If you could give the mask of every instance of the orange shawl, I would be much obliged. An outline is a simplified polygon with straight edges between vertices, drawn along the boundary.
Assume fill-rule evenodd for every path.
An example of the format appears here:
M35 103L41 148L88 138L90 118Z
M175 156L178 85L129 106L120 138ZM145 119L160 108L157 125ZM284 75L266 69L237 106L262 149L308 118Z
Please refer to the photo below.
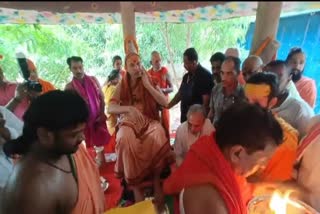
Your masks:
M278 121L282 128L284 135L283 143L279 146L260 176L260 181L269 182L285 181L291 179L292 175L293 167L295 162L298 145L298 132L290 125L280 117L276 116L277 121Z
M49 91L55 90L55 87L49 82L42 79L38 78L38 82L41 84L42 88L42 94L43 94Z
M104 194L100 184L100 179L99 172L96 165L91 158L82 144L80 144L78 151L74 155L74 159L76 164L76 168L78 181L78 199L76 204L71 214L102 214L105 210L105 203Z
M183 163L164 183L164 192L167 194L178 194L183 189L194 185L198 185L210 183L217 189L224 202L230 214L245 214L246 212L245 206L238 182L238 179L231 166L224 157L217 145L215 141L215 134L209 136L204 136L198 139L191 147Z
M160 120L159 113L159 106L158 104L149 92L145 89L141 80L140 78L137 83L137 90L139 95L142 99L143 104L144 108L142 113L149 118L155 120L159 121ZM121 81L121 85L120 104L123 105L133 105L133 98L132 93L130 87L130 77L128 73L127 71ZM149 76L149 78L150 81L153 86L155 85L151 80Z

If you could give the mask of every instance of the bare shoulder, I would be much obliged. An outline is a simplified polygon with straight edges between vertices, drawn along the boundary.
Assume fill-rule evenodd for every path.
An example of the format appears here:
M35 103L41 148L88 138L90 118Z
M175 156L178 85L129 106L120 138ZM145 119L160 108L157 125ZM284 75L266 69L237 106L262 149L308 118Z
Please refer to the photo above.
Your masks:
M43 167L41 165L35 164L31 167L29 163L21 163L16 166L7 184L2 193L3 195L2 205L5 212L9 214L18 212L18 210L24 210L24 213L41 213L43 210L46 213L52 213L47 211L51 209L53 213L56 208L58 203L58 199L62 196L64 191L65 185L63 185L63 178L59 178L59 176L53 171L47 170ZM15 206L19 203L19 207Z
M222 214L228 214L228 211L224 202L220 194L212 185L208 184L203 184L205 185L200 185L187 188L184 191L183 200L183 204L185 212L185 214L191 214L202 213L213 214L217 213Z

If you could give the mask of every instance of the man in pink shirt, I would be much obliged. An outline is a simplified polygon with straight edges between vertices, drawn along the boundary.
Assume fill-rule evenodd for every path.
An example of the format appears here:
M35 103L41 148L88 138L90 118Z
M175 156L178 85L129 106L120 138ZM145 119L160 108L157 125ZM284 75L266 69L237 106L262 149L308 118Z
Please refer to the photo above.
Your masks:
M316 85L314 80L303 75L305 64L306 58L304 53L301 48L292 48L289 53L287 57L286 62L291 70L292 74L292 79L302 99L303 99L314 109L315 105L317 93Z
M0 68L0 106L4 106L14 97L16 88L17 87L17 83L10 82L5 79L4 74L4 73L1 67Z

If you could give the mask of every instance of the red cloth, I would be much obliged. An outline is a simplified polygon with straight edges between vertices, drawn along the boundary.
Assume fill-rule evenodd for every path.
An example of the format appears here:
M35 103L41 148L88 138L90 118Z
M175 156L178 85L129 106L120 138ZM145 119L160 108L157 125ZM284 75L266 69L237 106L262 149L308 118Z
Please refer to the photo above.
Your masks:
M219 193L224 201L229 213L236 214L242 214L247 213L238 182L237 178L231 166L224 157L217 145L215 141L214 132L212 136L204 136L198 139L191 147L183 163L164 183L163 189L165 194L179 194L182 189L195 185L207 184L208 183L212 184Z

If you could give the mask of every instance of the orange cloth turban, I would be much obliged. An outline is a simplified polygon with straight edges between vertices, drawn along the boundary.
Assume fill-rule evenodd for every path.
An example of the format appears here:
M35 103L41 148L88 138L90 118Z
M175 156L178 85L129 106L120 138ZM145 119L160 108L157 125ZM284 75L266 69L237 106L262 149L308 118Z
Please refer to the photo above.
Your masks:
M271 91L271 87L269 85L265 84L253 84L247 83L244 88L245 94L247 97L266 97L270 95Z

